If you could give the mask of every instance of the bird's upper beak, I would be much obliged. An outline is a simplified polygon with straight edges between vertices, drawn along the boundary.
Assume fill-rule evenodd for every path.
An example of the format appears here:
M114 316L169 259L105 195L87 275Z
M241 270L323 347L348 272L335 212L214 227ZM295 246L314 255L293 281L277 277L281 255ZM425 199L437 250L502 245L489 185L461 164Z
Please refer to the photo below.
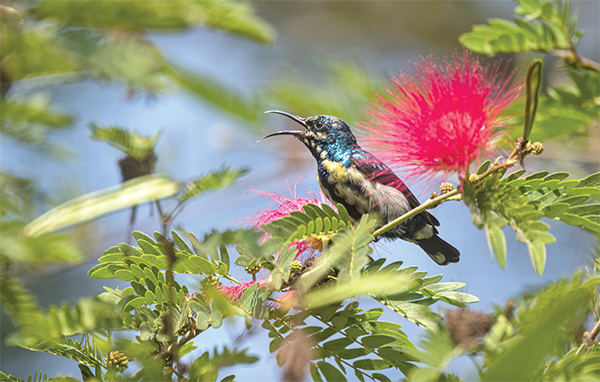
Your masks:
M257 142L259 142L267 138L278 135L292 135L301 138L305 137L305 131L299 130L285 130L283 131L278 131L267 135L262 138ZM300 124L306 128L308 127L306 123L305 118L300 117L294 114L288 112L275 110L269 110L264 113L271 113L280 114L285 116L295 121Z

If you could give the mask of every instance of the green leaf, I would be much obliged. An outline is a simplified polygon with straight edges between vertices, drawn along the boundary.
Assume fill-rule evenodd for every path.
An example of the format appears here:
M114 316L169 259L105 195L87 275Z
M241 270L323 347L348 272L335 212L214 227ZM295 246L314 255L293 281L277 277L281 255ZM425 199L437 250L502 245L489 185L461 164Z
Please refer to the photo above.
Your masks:
M363 337L361 341L364 346L374 349L391 343L396 342L396 338L384 335L373 335L369 336Z
M336 368L330 364L324 361L320 361L316 363L318 368L325 378L327 382L343 382L347 381L344 375Z
M266 310L263 305L264 299L261 292L259 288L259 283L255 283L243 291L242 302L241 307L248 312L254 317L259 319L264 318Z
M31 222L23 229L23 233L28 236L37 236L69 226L91 220L111 212L130 207L139 204L169 197L175 194L179 189L179 185L164 176L154 175L150 175L130 180L117 187L84 195L60 205Z
M501 229L497 226L489 227L486 223L485 227L486 231L486 237L490 251L490 252L494 254L498 262L502 269L506 269L506 239Z
M222 313L217 309L213 306L213 309L211 310L210 317L210 322L212 327L214 328L218 328L222 325L223 317Z
M450 304L461 307L466 307L466 304L478 302L480 300L477 297L466 293L458 292L441 292L436 294L444 301Z
M205 305L195 298L190 300L188 304L189 308L196 314L196 324L198 329L202 330L206 330L209 325L209 317L210 319L209 313Z
M544 207L541 211L544 215L545 216L549 218L556 218L560 216L571 207L568 203L555 203L548 206ZM589 198L585 197L584 197L586 201Z
M4 137L9 137L17 141L34 147L42 152L60 159L70 159L72 153L64 147L51 142L49 138L52 131L59 131L71 128L73 121L70 115L51 109L50 100L42 96L33 96L23 99L20 96L18 100L3 98L0 102L1 116L0 131ZM20 47L10 55L6 56L10 40L7 41L7 29L3 29L3 58L3 70L10 68L12 59L18 58L22 55L21 59L36 59L28 54L33 52L33 56L38 55L30 50L35 47ZM13 68L10 78L14 80L17 79L15 72L21 69ZM21 68L26 67L22 62L14 63ZM26 39L20 44L31 42ZM2 178L4 186L6 178ZM43 69L49 69L49 65Z
M392 290L396 293L400 293L406 289L411 278L407 276L390 274L391 275L364 276L357 280L350 282L342 283L327 287L323 287L315 291L312 291L304 295L303 302L306 307L312 309L340 302L348 298L350 298L362 293L375 294L384 294Z
M30 11L41 18L52 18L62 25L74 25L87 28L122 28L128 30L143 32L147 29L167 30L172 29L183 29L195 26L209 26L215 28L263 43L271 43L274 38L273 28L263 20L255 16L251 4L228 1L220 1L213 3L177 1L165 3L149 3L142 6L126 3L118 7L112 5L110 1L102 0L73 4L69 1L56 0L49 3L41 3Z
M82 259L83 255L82 251L76 243L72 236L64 234L46 233L36 237L27 237L22 234L24 223L18 220L6 219L0 222L0 254L8 261L16 265L23 264L29 267L32 265L41 265L50 262L77 263Z
M352 339L346 338L338 338L340 339L336 339L323 343L323 347L328 350L336 353L346 348L346 347L354 342Z
M323 381L319 373L319 369L316 366L316 365L311 362L309 365L309 370L311 377L314 382L323 382Z
M341 351L337 351L336 353L340 358L345 359L352 359L364 356L370 353L370 349L362 348L354 348L350 349L346 349Z
M389 368L392 366L389 362L381 359L361 359L363 360L358 360L353 363L354 366L361 369L368 370L381 370Z
M541 276L545 266L546 258L546 249L543 243L535 241L537 242L527 242L528 249L531 261L535 271L537 271L538 275Z
M193 255L193 251L191 249L178 233L174 231L171 231L172 236L177 246L181 251L185 252L190 255Z

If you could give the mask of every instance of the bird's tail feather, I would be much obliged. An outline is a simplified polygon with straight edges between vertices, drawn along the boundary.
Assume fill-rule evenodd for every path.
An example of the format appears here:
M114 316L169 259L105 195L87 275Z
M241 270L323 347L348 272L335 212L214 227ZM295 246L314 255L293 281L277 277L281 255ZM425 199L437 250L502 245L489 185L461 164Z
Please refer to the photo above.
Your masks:
M436 235L435 235L428 239L422 240L417 243L437 264L442 265L447 265L450 263L455 263L459 261L460 253L457 249Z

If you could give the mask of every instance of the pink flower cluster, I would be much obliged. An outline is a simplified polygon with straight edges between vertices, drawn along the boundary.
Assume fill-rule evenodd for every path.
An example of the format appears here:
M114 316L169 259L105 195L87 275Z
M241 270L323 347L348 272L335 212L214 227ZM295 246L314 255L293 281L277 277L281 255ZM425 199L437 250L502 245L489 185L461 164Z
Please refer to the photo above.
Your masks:
M359 125L363 128L362 141L379 158L406 171L409 176L428 177L440 172L464 175L473 161L479 161L484 153L496 153L496 145L504 134L502 128L505 121L502 116L513 101L517 99L523 87L522 83L512 84L514 73L502 70L498 64L483 65L466 50L461 59L457 54L443 64L432 57L424 58L418 63L408 65L405 73L391 77L384 95L377 95L366 121Z

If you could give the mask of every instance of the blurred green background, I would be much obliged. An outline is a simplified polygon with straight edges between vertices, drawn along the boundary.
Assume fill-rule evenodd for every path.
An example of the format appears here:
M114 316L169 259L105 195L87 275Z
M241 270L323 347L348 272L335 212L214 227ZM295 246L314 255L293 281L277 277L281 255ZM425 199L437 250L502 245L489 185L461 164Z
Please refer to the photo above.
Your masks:
M234 167L250 166L251 170L237 185L194 202L179 217L176 223L200 236L214 228L224 229L270 202L247 191L262 190L288 195L286 180L299 195L318 190L313 159L303 145L292 138L255 143L261 134L284 127L285 119L263 115L263 110L282 109L303 115L334 114L352 124L360 120L373 93L381 90L390 73L398 73L408 61L430 54L443 56L461 49L457 37L492 17L512 18L516 3L509 1L263 1L248 3L208 2L151 1L147 2L111 1L1 1L2 5L15 8L21 15L2 13L2 127L1 154L2 172L31 180L19 190L33 202L19 212L25 222L68 199L121 183L121 175L117 163L124 155L106 144L91 139L90 122L102 126L118 125L148 135L162 132L156 148L156 172L168 174L175 179L189 179L225 163ZM399 258L432 274L444 273L445 280L466 282L466 291L482 299L473 309L488 310L491 302L502 304L508 299L535 289L587 263L596 237L575 227L550 223L558 243L549 246L545 274L539 278L531 269L526 247L508 233L508 264L505 272L490 259L484 233L471 224L471 215L464 205L447 203L433 212L441 223L441 235L462 251L461 263L440 269L415 246L403 241L376 245L375 257ZM129 211L123 211L65 231L83 248L83 260L77 265L23 266L17 271L43 306L101 292L105 281L91 279L86 272L107 247L129 240ZM575 179L599 170L599 127L597 121L581 134L547 143L543 156L527 159L527 171L541 169L570 171ZM262 360L237 374L240 381L279 379L279 370L273 356L267 353L267 339L244 331L242 322L229 322L225 338L212 329L206 332L196 354L220 344L247 346ZM49 375L80 376L75 362L49 355L1 345L1 370L22 377L42 368ZM574 0L572 9L579 9L579 27L586 32L577 50L581 55L600 62L600 2ZM553 55L538 55L545 59L544 88L568 83L568 76ZM138 210L134 229L149 233L160 228L156 212L143 205ZM511 63L523 75L534 54L524 53L512 56ZM3 314L1 326L2 340L12 330L12 322ZM404 328L411 338L420 334L420 329L407 321ZM413 191L422 199L427 198L436 185ZM461 370L472 368L462 358L450 369ZM193 290L198 282L192 276L181 277ZM5 185L11 181L7 174L2 176Z

